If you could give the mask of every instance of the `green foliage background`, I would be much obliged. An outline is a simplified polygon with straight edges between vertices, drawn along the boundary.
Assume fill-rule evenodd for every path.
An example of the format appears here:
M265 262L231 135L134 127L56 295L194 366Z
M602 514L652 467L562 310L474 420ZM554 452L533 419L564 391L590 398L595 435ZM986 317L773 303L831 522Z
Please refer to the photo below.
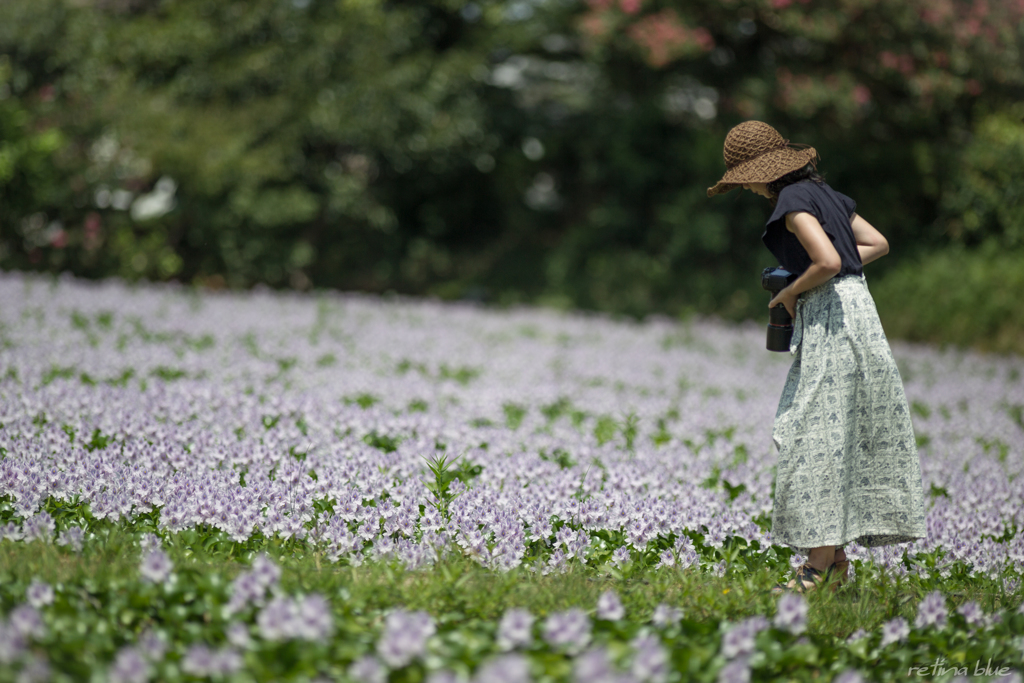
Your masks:
M888 237L893 252L868 270L887 328L896 336L977 346L994 351L1024 350L1024 305L1013 287L1024 267L1023 10L1013 3L747 0L637 1L510 0L8 0L0 6L0 268L175 281L210 287L326 287L579 307L631 315L713 313L734 319L764 316L758 274L771 260L759 240L768 206L759 197L730 194L709 201L704 192L724 171L720 148L728 128L749 117L770 121L789 139L817 147L828 181L859 202L859 211Z

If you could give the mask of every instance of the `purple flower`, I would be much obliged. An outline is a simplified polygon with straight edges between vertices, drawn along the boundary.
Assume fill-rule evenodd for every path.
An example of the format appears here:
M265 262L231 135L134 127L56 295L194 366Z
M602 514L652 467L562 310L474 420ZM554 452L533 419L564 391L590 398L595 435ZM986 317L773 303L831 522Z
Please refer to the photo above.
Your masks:
M13 626L6 623L0 618L0 664L9 665L22 656L26 648L26 640L23 634L19 633Z
M143 555L162 548L162 544L159 538L155 533L147 532L142 534L139 540L139 544Z
M10 613L8 622L9 628L22 637L26 637L42 638L46 632L42 617L35 607L27 604L23 604L16 608Z
M54 599L54 592L52 587L48 584L37 579L34 579L26 591L26 597L27 601L32 607L39 608L53 603Z
M667 678L669 670L669 658L668 653L658 637L651 635L637 637L633 642L634 655L630 671L637 680L644 682L661 683Z
M461 683L462 679L454 672L449 670L437 670L428 675L425 683Z
M292 600L286 597L277 597L270 601L259 613L257 617L257 625L263 638L269 641L283 641L294 637L297 630L297 612L296 607Z
M378 659L370 655L365 655L357 660L349 667L348 674L350 679L362 683L385 683L387 679L387 672Z
M578 656L573 662L573 678L578 683L602 683L613 680L615 673L609 660L607 651L602 648L589 650Z
M173 565L164 550L157 549L149 552L144 559L140 566L140 574L143 579L152 583L162 583L166 581L173 569Z
M678 623L681 619L683 615L682 610L676 607L670 606L664 603L660 603L655 609L652 616L652 621L656 626L665 627Z
M251 639L248 626L244 623L234 622L226 629L226 638L230 644L238 648L245 649L251 644Z
M140 637L137 644L137 648L146 659L154 662L161 661L165 656L167 645L165 638L162 634L152 631L146 631Z
M210 676L213 672L214 654L206 645L200 644L193 644L188 649L181 663L182 670L186 673L201 678Z
M738 624L722 635L721 653L724 657L731 660L740 655L750 655L755 649L754 633Z
M437 631L431 616L424 611L410 612L397 610L386 617L384 630L377 643L376 649L379 656L391 669L402 668L415 659L425 655L428 638Z
M51 674L50 667L46 659L38 655L33 654L28 656L23 663L20 674L16 680L20 683L45 683L51 680Z
M228 676L241 670L243 663L241 656L230 647L214 650L203 644L192 644L182 660L182 670L190 675L202 678L213 676Z
M532 679L530 673L528 660L520 654L514 653L500 656L486 663L479 668L473 679L474 683L531 683Z
M280 568L264 553L259 553L253 560L250 573L257 583L264 589L276 586L280 580L281 572Z
M59 534L56 542L58 546L69 547L76 553L81 552L83 547L85 534L84 530L80 527L75 526L66 529Z
M945 599L941 592L937 591L933 591L924 596L919 606L919 610L915 622L915 628L925 628L930 626L934 626L941 629L946 625L948 617Z
M210 671L212 675L226 677L238 672L243 668L243 660L240 654L230 647L226 647L214 652L210 666Z
M773 625L783 630L787 630L795 635L799 635L805 631L807 622L808 604L802 595L795 593L785 593L779 598L777 612L773 620Z
M866 630L862 629L858 629L852 633L846 640L847 643L852 643L862 638L864 638L870 635Z
M957 607L957 612L963 616L969 625L983 625L985 622L985 616L983 611L977 602L973 601L968 601Z
M24 537L24 541L29 542L36 540L51 541L55 532L55 523L51 516L46 512L42 511L25 520L22 526L22 532Z
M262 604L266 589L262 579L258 578L251 572L243 572L234 579L231 585L229 602L225 607L226 616L230 617L242 610L251 603Z
M612 553L612 562L616 565L620 567L631 562L631 552L627 546L621 546Z
M892 643L905 642L910 633L910 629L906 620L901 617L897 617L885 623L882 627L882 638L880 644L883 648Z
M618 596L614 591L609 590L602 593L598 600L596 611L597 618L610 621L617 621L621 619L625 616L625 610Z
M147 683L149 679L149 665L137 649L131 646L127 646L118 651L113 664L108 672L108 680L112 683Z
M499 649L507 651L515 648L529 645L532 641L532 626L535 618L528 610L520 608L511 608L505 612L499 624L496 639Z
M333 631L333 619L330 609L330 605L324 597L318 594L310 594L297 604L297 612L296 617L297 629L295 636L312 642L329 638Z
M857 670L853 669L847 669L833 679L833 683L863 683L863 678Z
M718 671L717 683L749 683L751 679L751 670L748 661L744 658L740 658L731 661Z
M583 611L577 608L572 608L567 611L550 615L546 620L544 626L544 639L551 645L557 647L564 647L569 653L580 652L590 640L591 624L589 619Z
M660 553L657 567L674 567L676 564L676 557L672 549L665 549Z
M744 620L738 623L729 630L723 634L721 650L723 655L728 659L732 659L738 656L752 654L755 649L755 639L758 633L768 627L768 622L766 618L759 615Z

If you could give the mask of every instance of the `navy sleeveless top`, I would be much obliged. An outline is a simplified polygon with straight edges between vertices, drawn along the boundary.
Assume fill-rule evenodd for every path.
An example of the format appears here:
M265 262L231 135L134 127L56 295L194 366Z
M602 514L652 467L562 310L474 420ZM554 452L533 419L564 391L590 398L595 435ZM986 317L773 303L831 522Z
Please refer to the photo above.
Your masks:
M766 230L762 238L765 245L778 260L782 267L794 274L802 274L813 262L795 234L788 231L785 225L785 214L792 212L807 212L816 218L841 258L841 269L836 277L863 274L862 264L851 226L851 220L856 208L856 201L834 190L827 183L805 180L786 186L780 191L775 208L766 225Z

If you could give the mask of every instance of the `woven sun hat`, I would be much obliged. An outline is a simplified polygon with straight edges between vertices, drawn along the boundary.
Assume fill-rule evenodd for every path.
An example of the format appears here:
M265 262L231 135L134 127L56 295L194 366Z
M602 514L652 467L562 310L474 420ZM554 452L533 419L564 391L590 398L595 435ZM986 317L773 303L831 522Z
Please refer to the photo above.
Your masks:
M724 157L727 171L718 183L707 190L708 198L729 191L746 183L769 183L791 172L815 163L818 157L816 150L812 147L792 145L775 129L767 123L756 121L747 121L732 128L727 135L724 144Z

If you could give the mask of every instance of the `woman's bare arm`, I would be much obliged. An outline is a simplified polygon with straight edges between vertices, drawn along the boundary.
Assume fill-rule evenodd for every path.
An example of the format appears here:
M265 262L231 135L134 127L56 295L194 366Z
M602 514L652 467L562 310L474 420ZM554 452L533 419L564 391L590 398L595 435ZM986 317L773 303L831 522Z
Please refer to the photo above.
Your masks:
M786 228L794 233L812 261L811 265L795 280L768 303L770 308L781 303L785 305L791 316L795 314L795 303L799 294L826 282L837 274L842 268L841 258L816 218L811 214L804 212L791 212L786 215Z
M867 264L888 253L888 242L880 232L858 214L855 213L851 223L852 228L862 264Z

